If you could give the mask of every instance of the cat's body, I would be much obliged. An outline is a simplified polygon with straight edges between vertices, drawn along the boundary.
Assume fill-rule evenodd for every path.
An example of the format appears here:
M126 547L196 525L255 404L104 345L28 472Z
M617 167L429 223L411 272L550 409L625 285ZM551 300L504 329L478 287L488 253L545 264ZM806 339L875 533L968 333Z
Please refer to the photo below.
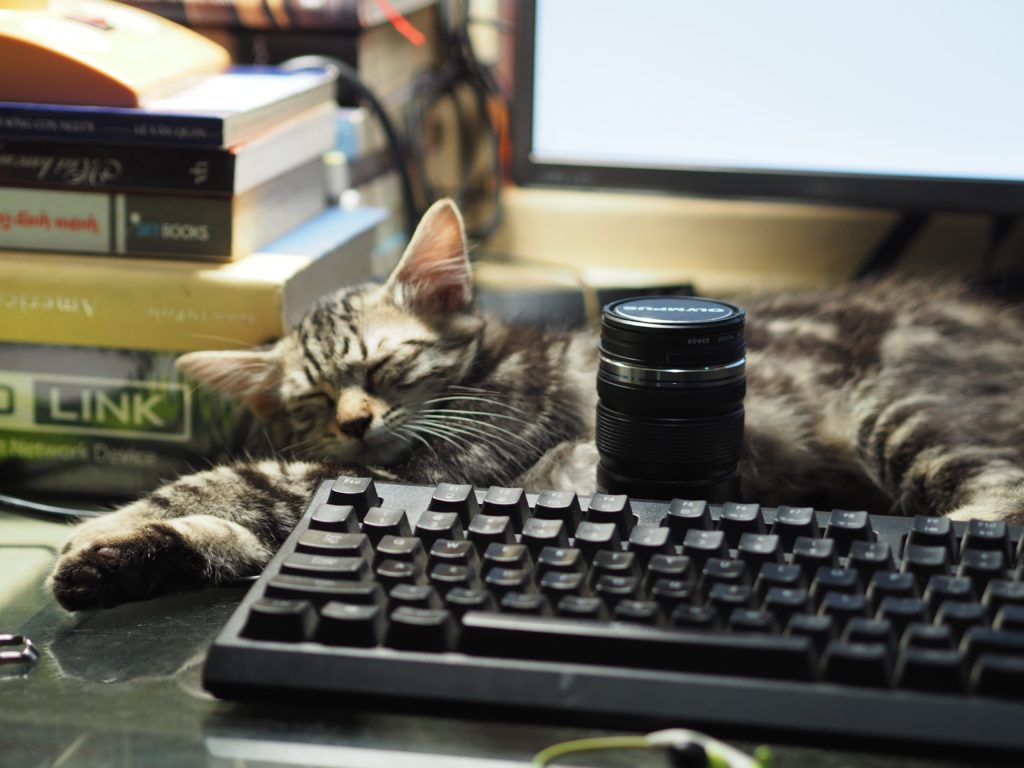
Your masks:
M442 481L593 491L597 455L593 443L597 341L593 335L518 331L473 311L461 219L451 203L440 203L429 212L388 284L345 290L316 308L295 332L268 349L233 353L193 353L179 362L185 373L234 395L263 417L281 449L278 458L243 462L180 478L124 508L76 527L48 582L60 602L70 610L98 607L232 579L258 571L289 532L319 480L346 472L427 485ZM1024 521L1024 363L1024 324L1018 316L968 297L956 288L878 283L817 294L741 299L748 316L747 416L741 471L744 496L768 504L788 503Z

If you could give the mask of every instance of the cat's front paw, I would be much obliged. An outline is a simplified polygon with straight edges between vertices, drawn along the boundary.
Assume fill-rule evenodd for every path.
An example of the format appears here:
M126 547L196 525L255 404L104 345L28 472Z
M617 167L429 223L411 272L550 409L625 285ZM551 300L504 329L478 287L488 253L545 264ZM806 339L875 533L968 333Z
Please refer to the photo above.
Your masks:
M165 522L149 522L126 531L110 532L72 539L58 560L48 580L48 586L61 606L70 611L111 607L126 602L198 587L204 582L203 559L178 531Z

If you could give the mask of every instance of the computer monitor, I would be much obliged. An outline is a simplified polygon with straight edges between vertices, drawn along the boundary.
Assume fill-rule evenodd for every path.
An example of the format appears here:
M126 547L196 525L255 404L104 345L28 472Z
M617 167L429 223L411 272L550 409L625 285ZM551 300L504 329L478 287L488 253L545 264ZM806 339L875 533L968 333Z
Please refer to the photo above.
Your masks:
M1020 42L1024 11L1022 0L523 0L517 3L512 171L519 184L563 187L648 189L700 195L821 202L890 208L908 212L965 211L1013 215L1024 210L1024 49Z

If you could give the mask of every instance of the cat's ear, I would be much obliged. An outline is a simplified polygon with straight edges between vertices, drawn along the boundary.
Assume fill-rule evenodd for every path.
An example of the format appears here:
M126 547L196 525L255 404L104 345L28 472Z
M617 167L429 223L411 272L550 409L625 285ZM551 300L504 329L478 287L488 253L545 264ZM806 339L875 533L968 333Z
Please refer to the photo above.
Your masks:
M268 419L277 409L280 403L278 390L282 377L281 357L275 346L267 349L228 351L202 351L187 353L176 359L175 364L178 370L193 379L230 396L255 412L259 418Z
M432 205L424 215L399 263L389 278L387 286L397 304L421 312L448 312L460 310L468 306L472 300L472 281L463 221L457 206L449 199L442 199Z

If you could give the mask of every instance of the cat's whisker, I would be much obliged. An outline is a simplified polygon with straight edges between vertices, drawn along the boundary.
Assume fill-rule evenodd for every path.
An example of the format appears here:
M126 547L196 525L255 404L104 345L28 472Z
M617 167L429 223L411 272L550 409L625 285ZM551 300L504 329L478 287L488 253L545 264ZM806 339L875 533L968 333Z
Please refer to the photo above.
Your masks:
M481 425L471 420L463 420L468 423L455 424L448 422L429 421L430 427L436 430L444 430L449 434L458 434L464 436L470 444L475 440L483 440L493 447L499 449L504 449L510 452L510 456L514 456L517 449L513 442L485 428L493 425ZM525 445L531 445L518 436L504 430L499 430L520 439Z
M394 435L399 439L403 440L407 445L411 445L411 440L414 439L420 442L426 448L432 452L436 453L436 450L432 444L414 430L404 426L400 426L390 433Z
M514 439L527 446L532 446L531 442L514 432L490 423L460 416L448 415L448 411L439 413L427 413L422 415L422 419L433 424L456 422L468 429L475 428L479 432L483 433L489 431L499 432Z
M449 396L451 397L435 398L423 401L423 405L429 405L446 402L478 402L502 408L526 415L524 410L515 406L488 398L475 397L471 396Z
M445 414L467 415L485 419L496 418L504 419L525 424L533 424L533 421L509 415L461 409L424 409L418 412L425 415Z
M415 426L408 425L412 430L418 434L424 434L439 438L447 442L457 448L461 448L460 443L456 441L452 438L456 436L463 437L457 433L453 433L449 435L447 430L438 430L424 425L416 424ZM462 445L473 445L470 440L463 439Z

